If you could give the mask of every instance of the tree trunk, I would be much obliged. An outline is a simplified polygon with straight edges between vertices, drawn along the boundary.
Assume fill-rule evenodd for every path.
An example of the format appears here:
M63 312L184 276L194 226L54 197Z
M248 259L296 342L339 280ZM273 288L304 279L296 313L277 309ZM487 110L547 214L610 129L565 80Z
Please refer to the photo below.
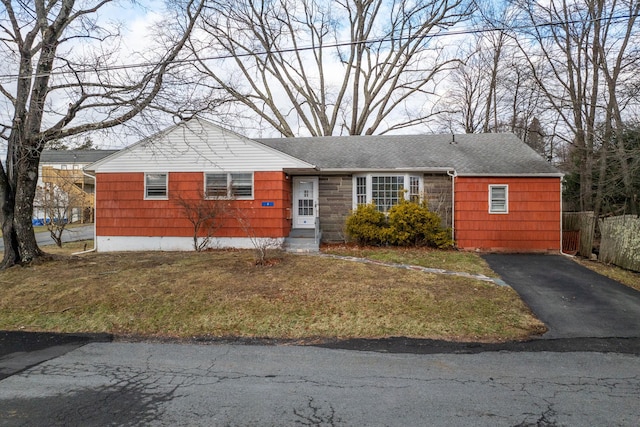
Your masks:
M13 223L14 214L13 216L14 196L13 192L9 187L8 182L3 170L0 174L0 187L2 191L2 230L4 246L4 257L0 267L1 268L12 266L18 263L20 259L18 249L18 242Z
M39 151L35 149L37 153L32 152L33 148L20 151L12 179L2 180L3 200L3 222L2 226L5 249L5 255L1 267L5 268L20 263L28 263L44 255L36 241L32 222L33 212L33 201L37 184ZM21 146L30 146L27 142Z

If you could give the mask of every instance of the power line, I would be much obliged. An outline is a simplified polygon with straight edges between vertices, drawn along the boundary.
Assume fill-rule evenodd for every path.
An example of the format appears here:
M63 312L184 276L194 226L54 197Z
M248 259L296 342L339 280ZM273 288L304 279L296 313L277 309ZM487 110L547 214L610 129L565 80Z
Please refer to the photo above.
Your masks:
M491 28L471 29L463 29L454 31L416 36L406 36L395 38L389 36L381 38L357 41L347 41L328 44L321 47L313 46L294 47L245 53L219 55L202 58L185 58L176 62L181 64L249 57L266 55L308 51L312 50L384 43L395 41L404 41L414 39L428 39L487 33L492 32L503 32L520 31L541 28L571 25L581 23L593 23L608 20L613 24L633 18L639 18L640 14L631 14L597 18L589 21L577 20L560 21L529 25L511 27L507 26ZM0 79L6 83L21 79L30 79L47 76L51 77L72 74L95 73L107 71L113 71L143 68L157 66L157 62L144 62L135 64L127 64L62 71L53 71L46 73L38 73L27 76L17 76L13 74L0 74Z

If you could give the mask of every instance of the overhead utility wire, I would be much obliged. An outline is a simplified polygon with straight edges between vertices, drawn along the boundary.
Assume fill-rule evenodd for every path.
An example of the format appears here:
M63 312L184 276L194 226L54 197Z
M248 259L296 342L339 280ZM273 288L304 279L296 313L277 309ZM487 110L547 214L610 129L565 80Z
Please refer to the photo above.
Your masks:
M569 21L559 21L525 26L513 27L504 26L504 27L476 29L467 29L435 34L416 36L404 36L393 40L429 39L452 36L512 31L567 25L586 22L581 20L573 20ZM125 70L148 67L158 64L153 62L146 63L115 65L110 66L62 71L53 71L46 73L38 73L27 76L18 76L11 74L0 75L0 79L4 79L8 82L18 79L36 78L40 77L92 72ZM177 63L190 63L266 55L277 53L284 53L299 52L318 49L318 46L303 46L255 52L212 56L203 58L182 59ZM321 46L322 49L389 42L392 40L389 36L384 38L339 42ZM632 15L623 15L593 19L587 22L595 22L609 20L615 24L627 19L640 17L639 13Z

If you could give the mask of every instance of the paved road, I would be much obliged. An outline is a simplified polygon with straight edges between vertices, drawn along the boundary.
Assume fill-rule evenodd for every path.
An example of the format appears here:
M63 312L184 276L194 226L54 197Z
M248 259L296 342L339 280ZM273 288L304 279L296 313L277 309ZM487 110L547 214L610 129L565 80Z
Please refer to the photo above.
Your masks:
M483 257L492 269L500 275L502 279L515 289L536 315L550 329L543 338L608 337L640 337L640 293L615 281L600 275L561 255L488 254Z
M94 238L94 229L93 225L89 225L83 226L63 230L63 243L66 242L82 240L90 240ZM50 233L48 232L40 232L36 233L36 240L39 246L54 245L54 240L50 237ZM4 242L0 238L0 250L4 250Z
M108 342L112 339L110 335L104 334L94 334L90 335L80 334L37 333L14 331L0 331L0 380L43 362L60 356L78 348L90 342Z
M635 355L592 353L527 353L495 352L467 355L436 355L390 354L290 346L144 344L140 343L97 343L87 345L21 373L0 381L0 426L36 425L279 426L419 426L587 426L636 426L640 424L640 358Z

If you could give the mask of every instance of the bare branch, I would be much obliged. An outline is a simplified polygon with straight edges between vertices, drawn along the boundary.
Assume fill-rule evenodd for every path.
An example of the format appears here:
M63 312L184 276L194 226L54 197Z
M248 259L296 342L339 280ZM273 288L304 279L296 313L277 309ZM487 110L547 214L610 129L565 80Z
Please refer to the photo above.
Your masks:
M335 2L310 0L299 1L281 0L265 3L257 3L246 0L222 0L208 4L203 16L201 33L193 37L190 46L192 55L198 59L197 72L229 92L238 104L248 109L286 137L306 133L313 135L329 135L347 129L350 134L374 133L385 124L395 121L394 115L406 101L414 98L423 104L436 75L448 68L431 36L467 17L471 12L465 0L446 1L424 0L414 2L375 0L371 1L353 0ZM342 39L348 28L349 40ZM221 51L227 54L215 61Z

